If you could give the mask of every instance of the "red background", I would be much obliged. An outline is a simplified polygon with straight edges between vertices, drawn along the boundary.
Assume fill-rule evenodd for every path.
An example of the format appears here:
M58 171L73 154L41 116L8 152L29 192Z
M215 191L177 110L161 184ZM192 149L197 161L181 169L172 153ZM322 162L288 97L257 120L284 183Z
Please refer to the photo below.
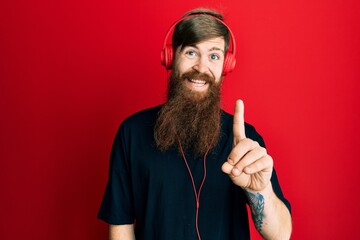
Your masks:
M356 239L359 214L359 158L356 151L359 145L360 35L360 2L356 0L250 1L222 0L197 1L191 0L86 1L6 0L0 2L0 172L1 211L0 239L106 239L107 225L95 218L107 180L108 158L113 138L119 124L128 115L143 108L156 105L164 101L166 88L166 72L160 64L160 52L166 30L185 11L200 6L217 8L223 12L236 37L237 43L237 69L224 80L223 107L232 113L235 99L240 98L245 101L245 117L264 136L269 152L273 157L283 189L293 208L293 239ZM255 232L252 239L260 239Z

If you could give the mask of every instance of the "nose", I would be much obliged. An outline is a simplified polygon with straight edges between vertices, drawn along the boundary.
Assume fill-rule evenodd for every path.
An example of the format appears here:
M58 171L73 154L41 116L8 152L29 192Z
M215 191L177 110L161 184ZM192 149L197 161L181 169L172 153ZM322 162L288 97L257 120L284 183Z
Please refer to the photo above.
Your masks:
M197 61L193 67L197 72L201 73L205 73L209 71L208 62L207 58L203 56L202 56L198 58Z

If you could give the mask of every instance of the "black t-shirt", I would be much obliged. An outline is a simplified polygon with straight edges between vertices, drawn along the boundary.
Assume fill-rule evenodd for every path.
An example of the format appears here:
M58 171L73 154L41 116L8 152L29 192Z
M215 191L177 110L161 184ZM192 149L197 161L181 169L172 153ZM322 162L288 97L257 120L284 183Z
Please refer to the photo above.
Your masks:
M127 118L121 125L115 137L110 159L109 179L99 213L97 217L111 224L133 224L136 219L135 235L137 240L189 240L197 239L196 227L196 200L191 179L183 158L181 154L176 147L165 152L162 152L156 148L154 141L154 126L160 106L141 111ZM221 118L221 131L220 138L216 147L208 153L206 160L206 179L200 194L198 222L198 226L201 238L206 240L243 239L250 239L248 215L246 207L247 199L242 189L232 183L229 177L221 171L221 166L226 160L232 148L233 140L232 130L233 116L222 111ZM197 190L204 176L204 157L194 158L189 154L185 153ZM275 170L270 181L276 194L286 205L290 210L290 205L281 192ZM262 138L251 125L245 124L246 136L258 142L261 146L265 146Z

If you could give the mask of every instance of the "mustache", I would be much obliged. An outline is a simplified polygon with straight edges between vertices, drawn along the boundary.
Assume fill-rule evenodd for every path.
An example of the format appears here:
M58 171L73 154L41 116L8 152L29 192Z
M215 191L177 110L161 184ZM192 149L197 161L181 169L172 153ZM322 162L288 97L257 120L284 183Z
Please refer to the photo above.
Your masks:
M214 77L204 73L200 73L196 71L192 70L184 73L180 76L182 80L189 79L194 79L203 80L207 82L208 83L215 83L215 79Z

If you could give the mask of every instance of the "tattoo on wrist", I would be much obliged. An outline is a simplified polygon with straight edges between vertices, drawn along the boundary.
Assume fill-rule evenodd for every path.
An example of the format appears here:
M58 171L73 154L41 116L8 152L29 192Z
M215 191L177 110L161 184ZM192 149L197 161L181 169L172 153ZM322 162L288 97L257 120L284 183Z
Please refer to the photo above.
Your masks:
M258 231L261 232L263 223L264 213L264 196L259 193L254 194L245 190L245 192L248 197L251 210L255 226Z

